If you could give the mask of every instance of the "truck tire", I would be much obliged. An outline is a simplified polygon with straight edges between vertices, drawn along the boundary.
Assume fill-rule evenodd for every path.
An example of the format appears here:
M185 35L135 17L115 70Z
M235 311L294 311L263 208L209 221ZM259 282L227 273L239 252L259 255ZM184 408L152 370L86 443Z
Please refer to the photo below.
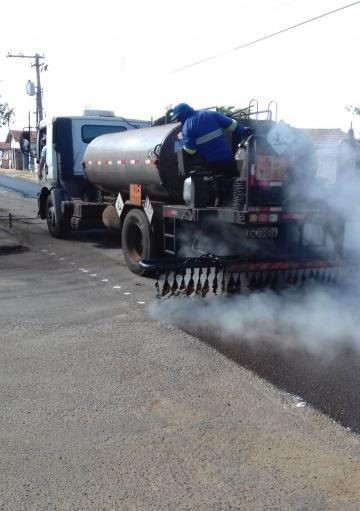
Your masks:
M69 227L68 223L63 220L59 222L56 221L53 201L51 194L50 193L47 198L46 205L46 218L47 222L48 230L51 236L57 238L61 238L65 237L68 233Z
M138 264L141 259L148 259L154 257L157 251L157 246L156 239L145 213L139 209L134 208L129 210L124 219L122 230L122 248L125 260L130 270L137 275L149 275L149 272L145 270Z

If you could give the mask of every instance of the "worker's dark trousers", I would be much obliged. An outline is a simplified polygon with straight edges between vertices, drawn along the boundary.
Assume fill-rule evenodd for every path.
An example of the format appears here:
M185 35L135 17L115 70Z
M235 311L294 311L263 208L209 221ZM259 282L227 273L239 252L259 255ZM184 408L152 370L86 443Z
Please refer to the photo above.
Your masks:
M213 189L215 197L215 201L214 205L217 207L225 205L227 199L229 195L228 190L229 192L231 181L237 174L237 170L236 163L233 159L229 161L207 162L207 167L208 169L214 177L212 184Z

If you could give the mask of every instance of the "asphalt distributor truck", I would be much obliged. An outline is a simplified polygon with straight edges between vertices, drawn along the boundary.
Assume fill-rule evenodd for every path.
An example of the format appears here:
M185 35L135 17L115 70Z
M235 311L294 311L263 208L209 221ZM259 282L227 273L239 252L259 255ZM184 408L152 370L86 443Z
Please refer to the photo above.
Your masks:
M121 234L123 254L129 269L136 274L161 276L162 286L156 280L157 296L186 295L206 296L208 292L232 294L270 287L274 289L281 285L301 285L309 279L332 283L343 264L344 219L331 208L316 177L316 163L314 147L303 131L272 119L272 110L252 112L250 107L242 111L238 122L251 129L252 134L233 150L238 173L227 180L220 169L211 173L203 166L194 164L186 158L179 142L180 123L169 123L151 126L145 121L127 120L109 115L90 115L79 117L56 118L39 129L39 143L45 128L47 140L47 170L39 198L39 216L47 221L49 233L55 237L64 237L69 230L104 226ZM222 206L214 206L214 191L220 183L225 192Z

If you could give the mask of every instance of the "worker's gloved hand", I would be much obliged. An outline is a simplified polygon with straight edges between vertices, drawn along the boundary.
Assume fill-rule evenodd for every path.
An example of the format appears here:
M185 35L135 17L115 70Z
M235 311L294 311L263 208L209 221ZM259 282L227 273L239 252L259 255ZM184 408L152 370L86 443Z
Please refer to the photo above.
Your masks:
M252 129L248 127L244 127L239 124L238 124L233 134L233 140L237 143L239 143L245 140L252 134L253 134L253 130Z

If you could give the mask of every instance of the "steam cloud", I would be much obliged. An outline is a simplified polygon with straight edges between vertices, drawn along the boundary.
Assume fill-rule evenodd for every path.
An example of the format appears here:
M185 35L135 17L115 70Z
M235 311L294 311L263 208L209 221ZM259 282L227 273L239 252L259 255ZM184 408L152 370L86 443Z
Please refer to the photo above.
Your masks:
M317 355L321 353L330 357L338 343L352 343L360 349L360 317L358 310L360 301L358 295L349 295L334 289L326 290L314 287L303 290L286 291L279 296L271 291L255 292L228 300L215 297L207 301L182 298L152 303L149 310L152 317L181 328L197 328L210 332L220 338L234 338L249 342L259 342L270 340L284 348L301 346Z
M334 287L319 286L314 283L303 289L286 290L280 295L271 291L255 292L229 299L216 297L204 300L199 299L177 298L160 301L150 304L149 313L154 318L184 328L198 328L210 332L218 338L234 338L252 343L270 340L285 349L294 346L299 346L315 354L330 357L336 353L336 348L349 343L360 350L360 280L358 273L359 264L355 270L350 270L348 280L340 275L340 286ZM332 178L328 180L322 178L322 184L317 188L306 188L307 198L312 201L325 200L332 211L342 215L346 220L345 243L345 254L351 253L353 261L360 262L360 223L357 219L360 193L360 166L348 162L335 184ZM184 240L184 247L191 245ZM211 246L211 240L207 244Z

